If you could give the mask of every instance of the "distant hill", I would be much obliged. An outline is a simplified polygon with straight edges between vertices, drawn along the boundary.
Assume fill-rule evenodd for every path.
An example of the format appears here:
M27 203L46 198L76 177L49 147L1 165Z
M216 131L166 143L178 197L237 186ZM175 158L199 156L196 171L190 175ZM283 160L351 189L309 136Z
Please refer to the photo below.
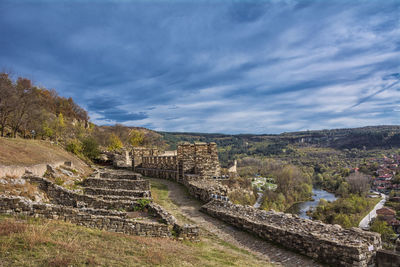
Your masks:
M314 145L322 147L328 147L340 149L349 149L356 148L360 149L387 148L400 147L400 126L367 126L367 127L309 131L291 132L279 134L240 134L236 135L200 133L188 133L166 132L160 132L168 143L173 146L178 142L185 141L193 142L196 141L206 142L213 141L223 145L227 145L234 144L238 142L263 142L282 143L295 144Z
M264 134L258 135L254 134L240 134L236 135L200 133L159 132L170 146L173 150L179 142L216 142L219 147L220 160L226 165L236 157L234 156L239 154L268 156L275 155L290 154L293 147L317 147L339 149L360 149L364 150L377 149L388 149L400 147L400 126L369 126L367 127L324 130L306 131L277 134Z

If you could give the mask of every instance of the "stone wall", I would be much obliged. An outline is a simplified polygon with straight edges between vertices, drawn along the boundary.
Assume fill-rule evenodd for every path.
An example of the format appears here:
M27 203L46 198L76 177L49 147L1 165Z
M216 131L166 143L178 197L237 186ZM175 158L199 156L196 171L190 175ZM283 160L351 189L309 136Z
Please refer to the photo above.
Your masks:
M147 157L142 157L142 162L141 167L144 168L154 169L173 170L177 170L177 156L149 156Z
M19 197L13 197L0 195L0 213L13 214L20 214L51 219L64 220L76 224L88 227L102 229L113 232L118 232L133 235L159 237L165 237L172 236L167 224L165 224L138 221L105 214L94 215L79 209L59 205L31 202Z
M82 194L64 188L53 183L49 180L45 178L33 176L26 176L22 177L33 183L37 184L39 189L45 192L54 204L65 205L65 206L76 207L80 206L93 208L98 209L118 209L133 210L140 205L133 201L126 201L122 200L116 201L108 201L100 199L95 197Z
M138 167L134 170L138 172L139 172L143 175L149 177L151 177L165 179L176 181L178 180L178 172L174 170L153 169L145 168L138 168Z
M150 198L151 196L151 192L149 191L134 191L130 190L114 189L96 188L86 187L84 189L85 194L92 195L113 196L123 196L135 198Z
M325 224L319 221L313 221L289 214L271 211L263 211L247 206L235 205L231 203L214 200L201 207L201 210L211 215L237 227L252 233L264 239L281 245L289 249L310 257L327 264L334 266L366 266L374 261L374 256L377 250L381 248L381 239L379 234L370 232L365 232L357 228L344 229L338 225L333 225Z
M197 143L193 144L185 143L184 144L178 145L177 154L176 156L169 156L155 155L148 150L136 148L133 149L132 169L136 172L139 172L144 175L152 177L168 179L172 179L176 181L181 181L185 175L196 175L196 178L203 179L210 179L220 176L220 167L218 158L217 147L216 143Z
M136 180L114 179L110 179L86 178L83 182L83 186L90 187L98 188L99 187L105 187L111 189L117 189L136 190L149 191L150 189L150 184L148 180Z
M134 147L131 152L132 162L132 167L134 168L141 165L142 163L142 157L155 156L159 155L159 151L156 149L152 149L141 147Z
M226 196L227 194L227 189L216 182L211 180L199 179L190 179L190 175L186 175L182 182L184 186L188 189L189 194L197 199L207 202L211 200L213 194L216 195Z
M376 258L377 266L380 267L399 267L400 265L400 253L396 253L395 251L380 250L378 251L377 252Z

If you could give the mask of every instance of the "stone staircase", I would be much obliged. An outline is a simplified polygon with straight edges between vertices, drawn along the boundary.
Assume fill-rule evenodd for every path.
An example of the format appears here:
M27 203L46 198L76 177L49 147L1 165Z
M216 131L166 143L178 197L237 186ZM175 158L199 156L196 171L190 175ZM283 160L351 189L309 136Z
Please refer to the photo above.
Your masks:
M0 195L0 213L17 214L55 219L61 219L81 225L103 229L110 231L119 232L136 235L167 237L176 236L180 238L198 239L198 227L190 225L180 225L175 218L160 206L152 202L149 181L142 179L140 174L133 173L129 171L108 169L99 169L81 183L83 190L70 190L56 184L48 179L28 174L23 177L30 182L37 185L40 190L46 193L52 203L33 202L24 198Z
M129 201L137 203L140 200L145 200L152 201L149 181L142 179L140 174L136 174L120 170L113 170L107 169L105 170L98 170L90 177L84 180L82 184L84 193L87 195L95 197L103 200L112 201Z

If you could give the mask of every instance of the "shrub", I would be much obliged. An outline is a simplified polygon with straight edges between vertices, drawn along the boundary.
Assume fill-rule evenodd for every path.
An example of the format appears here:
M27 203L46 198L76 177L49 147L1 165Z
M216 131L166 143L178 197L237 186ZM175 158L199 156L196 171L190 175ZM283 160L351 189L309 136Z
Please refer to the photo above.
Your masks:
M138 201L137 199L137 204L139 205L134 207L134 211L140 211L144 210L146 206L150 203L150 200L148 199L139 199Z
M88 137L82 140L82 153L87 157L92 160L98 158L99 154L100 154L99 147L98 143L96 142L94 138L90 137Z
M82 144L79 140L75 139L74 139L70 141L69 142L66 147L66 150L73 153L77 155L79 155L81 154L83 149Z
M112 151L117 150L123 147L123 145L121 141L118 136L113 133L112 133L109 138L109 143L108 150Z

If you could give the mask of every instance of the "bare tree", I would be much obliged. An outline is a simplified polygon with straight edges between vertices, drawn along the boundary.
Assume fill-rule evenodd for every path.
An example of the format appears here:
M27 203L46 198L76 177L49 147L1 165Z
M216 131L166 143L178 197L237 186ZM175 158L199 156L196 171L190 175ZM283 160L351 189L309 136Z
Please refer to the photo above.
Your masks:
M12 131L13 137L16 137L18 132L23 124L25 119L27 119L28 115L28 111L34 99L34 90L32 84L30 80L25 78L18 78L17 82L15 86L15 93L16 101L14 101L15 108L12 112L10 119L10 124Z
M14 99L15 101L14 93L14 89L12 81L10 78L8 73L0 73L0 120L1 134L2 138L4 136L5 128L6 127L9 120L12 112L14 108Z
M366 175L360 172L354 172L347 177L347 181L349 185L350 194L351 193L362 195L366 193L369 189L370 187L369 180L370 180L369 176Z

